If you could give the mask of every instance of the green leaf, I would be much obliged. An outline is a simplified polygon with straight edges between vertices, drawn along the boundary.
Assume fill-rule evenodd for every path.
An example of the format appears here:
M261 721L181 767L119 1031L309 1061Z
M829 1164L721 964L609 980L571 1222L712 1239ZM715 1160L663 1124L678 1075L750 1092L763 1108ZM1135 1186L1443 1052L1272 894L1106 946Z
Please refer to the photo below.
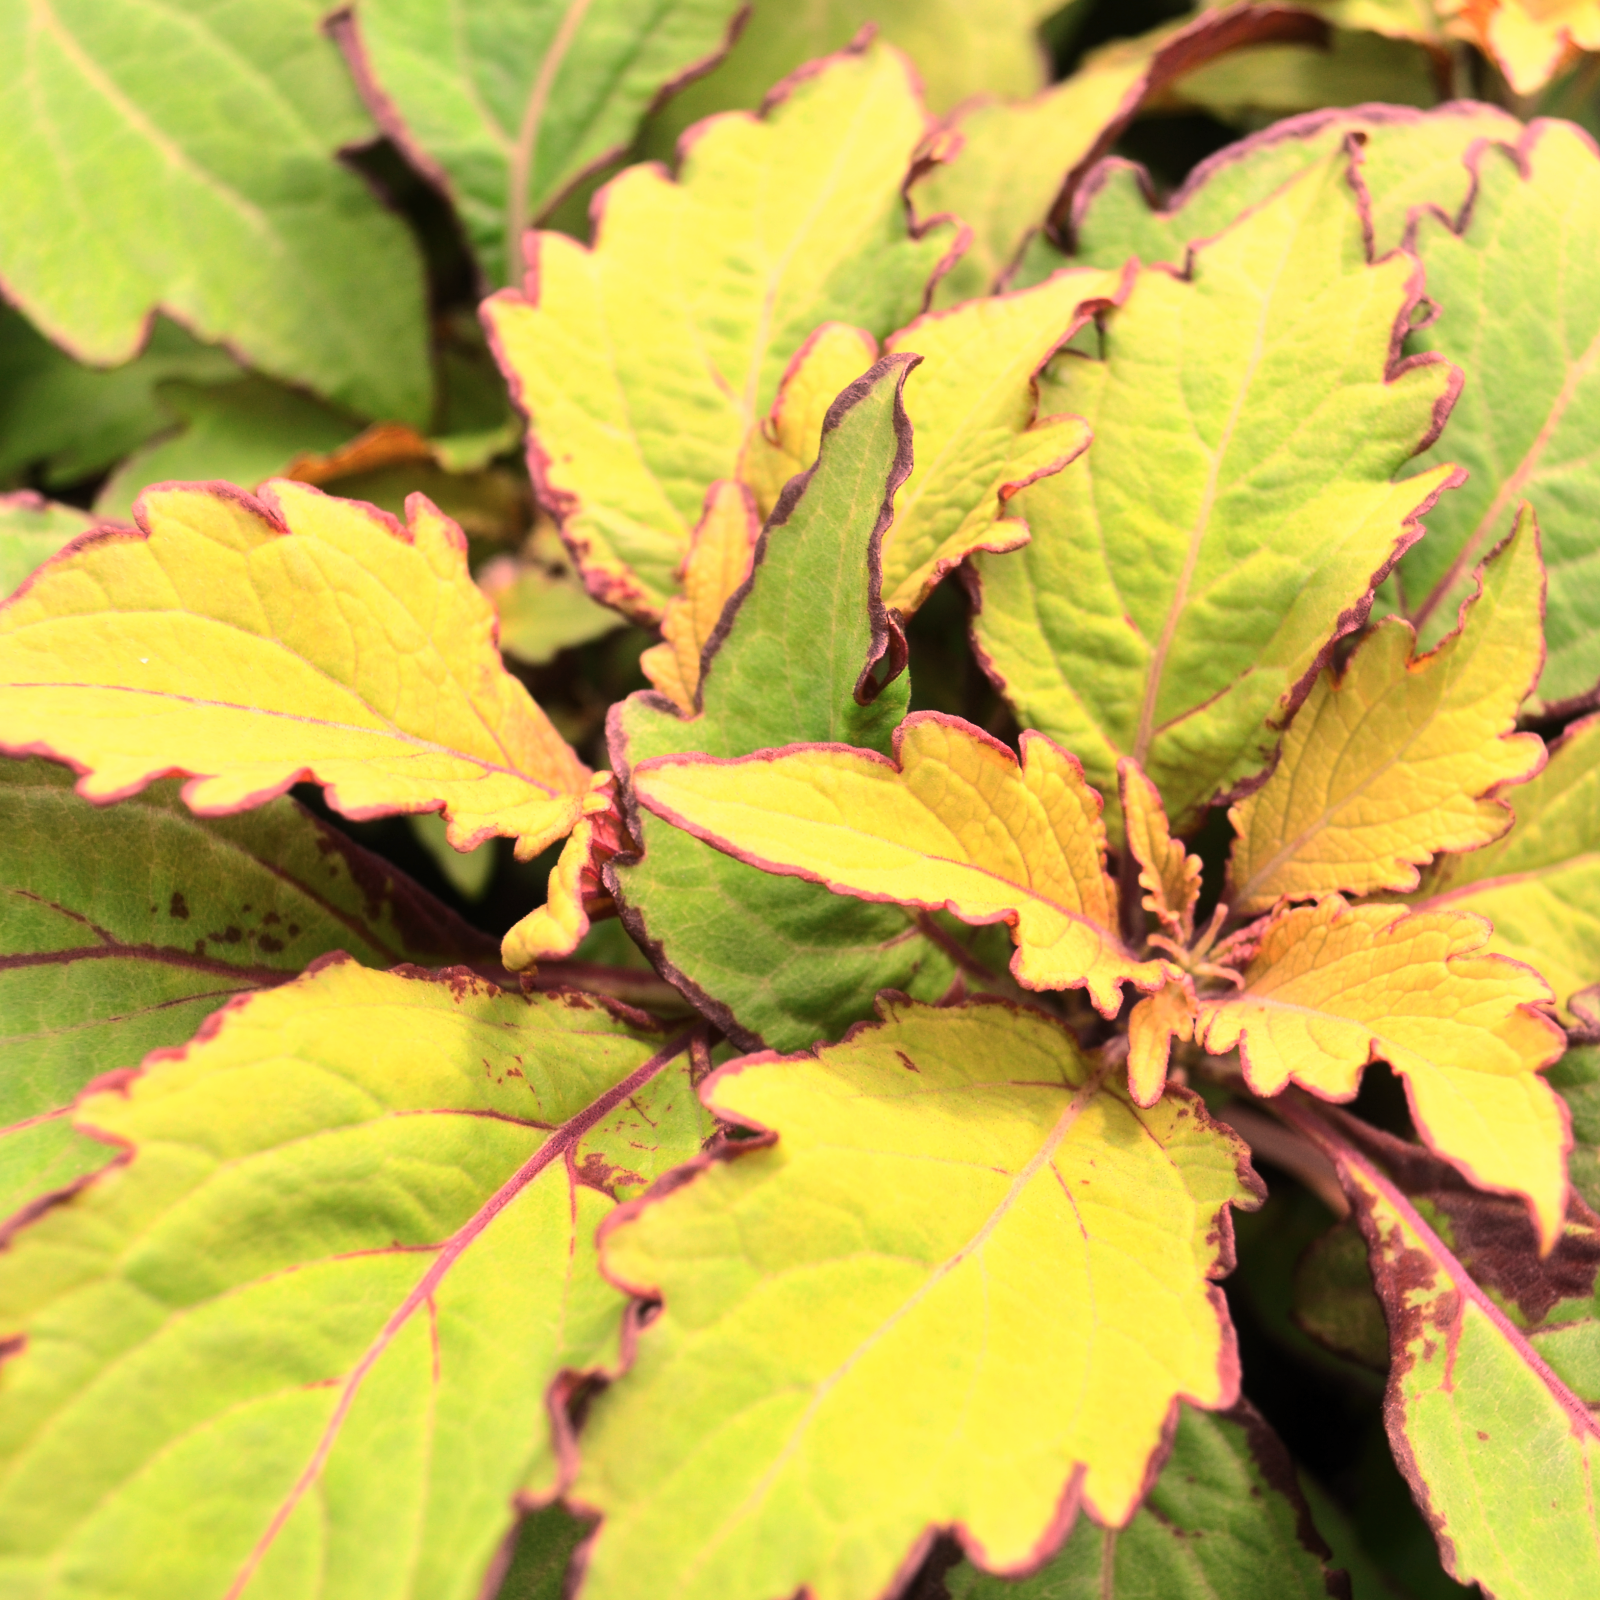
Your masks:
M1539 516L1550 583L1545 629L1547 656L1537 693L1546 706L1590 695L1600 684L1600 638L1593 623L1600 608L1600 460L1594 444L1600 433L1600 152L1586 135L1566 123L1540 121L1515 146L1485 145L1472 155L1476 182L1459 232L1431 212L1418 217L1414 244L1427 272L1428 292L1442 310L1432 327L1412 335L1407 348L1436 351L1462 366L1468 381L1451 421L1446 452L1436 446L1422 460L1428 465L1447 454L1468 468L1470 477L1459 493L1444 497L1428 523L1428 535L1403 561L1399 572L1405 604L1428 644L1448 630L1471 583L1472 568L1511 530L1521 502L1531 500Z
M91 527L94 520L76 508L49 502L29 490L0 496L0 595L11 595L34 570L67 543Z
M1237 1358L1220 1293L1208 1280L1232 1266L1229 1203L1250 1209L1262 1196L1241 1144L1183 1090L1142 1111L1120 1092L1111 1063L1089 1061L1058 1022L997 1000L934 1008L885 996L881 1021L807 1057L751 1056L719 1070L703 1092L719 1116L762 1134L631 1207L603 1237L603 1266L612 1279L665 1302L637 1339L634 1366L591 1410L572 1499L604 1516L587 1563L587 1600L635 1593L643 1571L657 1593L758 1600L803 1589L817 1600L870 1600L917 1564L935 1528L955 1527L969 1554L991 1572L1025 1571L1051 1552L1083 1508L1108 1527L1133 1517L1180 1395L1211 1409L1237 1398Z
M1280 725L1311 686L1334 641L1365 621L1373 586L1420 531L1416 521L1452 477L1445 466L1397 485L1390 478L1441 426L1460 376L1439 358L1398 365L1391 352L1422 291L1416 262L1399 254L1373 264L1366 251L1359 159L1354 146L1319 162L1220 236L1195 249L1188 273L1143 269L1119 309L1105 314L1102 357L1064 353L1042 387L1040 410L1084 416L1096 436L1084 461L1022 492L1015 503L1034 535L1020 553L976 558L983 588L975 642L1025 724L1078 755L1094 786L1113 793L1117 758L1130 754L1159 788L1176 829L1191 826L1203 806L1256 774L1271 755Z
M495 607L499 628L499 644L502 652L532 666L544 665L563 650L604 636L623 624L618 614L590 598L552 527L546 522L532 534L518 557L497 557L478 573L478 582Z
M335 154L373 135L336 51L318 32L319 6L308 0L242 7L223 0L6 0L0 7L0 57L15 64L0 100L0 143L8 152L0 187L7 223L0 245L0 272L7 294L43 332L84 361L108 365L128 361L143 344L152 310L163 310L206 341L225 341L254 366L279 379L304 384L360 413L423 423L431 400L421 262L407 229Z
M0 479L32 467L46 486L55 488L97 475L179 420L158 395L158 386L177 378L204 385L225 383L240 376L238 364L222 350L202 345L165 316L154 319L144 351L134 360L106 372L76 363L37 332L21 315L0 307Z
M376 121L454 203L490 279L498 286L521 276L519 245L527 222L545 212L582 175L628 146L648 105L677 81L703 71L724 45L737 0L534 0L474 0L449 8L418 0L364 0L335 14L330 26Z
M1547 1079L1562 1096L1571 1114L1573 1147L1569 1160L1569 1176L1573 1189L1592 1207L1600 1210L1600 1044L1586 1043L1572 1045L1563 1057L1547 1071Z
M984 99L956 113L949 125L960 138L959 150L911 188L912 199L923 213L949 212L973 228L973 245L936 288L936 304L949 305L999 287L1025 246L1055 212L1062 214L1090 166L1108 151L1145 102L1215 56L1260 39L1322 36L1322 25L1305 13L1263 7L1231 10L1226 16L1204 15L1093 51L1070 77L1033 98L1019 103Z
M1125 1528L1111 1532L1080 1524L1060 1551L1036 1573L1019 1581L993 1578L964 1562L944 1577L950 1600L1171 1600L1293 1600L1341 1593L1325 1564L1331 1556L1311 1519L1286 1449L1255 1410L1243 1400L1229 1412L1212 1414L1181 1406L1171 1452L1144 1505Z
M1365 1242L1356 1224L1348 1216L1309 1246L1294 1269L1292 1313L1295 1325L1329 1349L1378 1372L1386 1371L1388 1363L1388 1338L1381 1305L1373 1290Z
M43 1191L61 1187L107 1160L105 1147L72 1131L66 1111L81 1087L100 1074L135 1069L149 1051L184 1043L210 1014L234 994L287 981L317 957L341 949L371 967L493 960L493 945L384 863L285 798L244 816L198 819L180 802L177 783L165 780L115 807L94 807L74 794L69 770L45 761L0 761L0 1035L5 1061L0 1092L0 1220Z
M950 225L914 232L900 191L927 119L905 60L882 45L853 47L789 81L759 120L739 113L708 125L686 151L678 183L654 165L632 167L605 189L591 249L557 233L540 233L531 244L527 293L501 291L482 312L515 396L530 419L529 462L543 499L557 512L593 594L647 621L658 620L712 482L734 476L745 438L769 409L788 363L817 324L833 320L859 325L880 339L915 316L955 233Z
M732 601L705 667L700 715L686 721L664 696L636 693L611 713L610 750L613 767L625 778L642 759L689 751L729 757L800 738L886 749L910 698L903 675L873 697L868 679L898 667L899 638L881 604L880 552L895 492L911 468L911 438L899 394L915 356L888 356L842 394L829 413L815 469L791 485L760 539L750 586ZM818 885L778 878L737 862L645 812L629 816L643 856L607 870L626 925L659 968L740 1044L791 1049L839 1034L869 1011L873 994L889 986L929 1000L942 996L972 958L938 922L888 906L843 902Z
M1430 111L1368 106L1353 110L1319 111L1278 123L1202 162L1164 208L1153 209L1147 175L1127 161L1111 160L1098 167L1081 190L1072 218L1077 260L1112 268L1134 254L1147 263L1182 265L1188 245L1215 236L1305 170L1328 158L1352 131L1364 135L1362 178L1369 195L1375 255L1383 256L1402 243L1414 205L1432 205L1453 216L1467 200L1472 178L1462 158L1477 139L1517 139L1522 126L1497 107L1472 101L1454 101ZM1053 269L1060 259L1042 256L1020 282Z
M594 1231L615 1201L697 1150L707 1123L689 1087L685 1034L672 1041L586 996L507 995L467 975L376 974L347 961L229 1007L188 1046L154 1061L124 1086L79 1101L79 1124L124 1147L125 1159L16 1236L0 1261L0 1325L13 1339L0 1440L0 1581L17 1594L70 1585L85 1594L307 1593L334 1582L353 1594L472 1600L513 1517L513 1494L547 1498L557 1485L545 1393L562 1368L614 1364L624 1301L595 1271Z
M95 498L95 512L100 517L131 520L136 497L148 486L168 481L225 480L250 491L271 477L282 475L298 455L329 453L361 431L361 422L313 399L255 374L224 385L202 387L179 381L162 383L156 391L159 401L180 420L179 430L136 451L110 476Z
M1488 1296L1381 1166L1354 1146L1331 1121L1288 1106L1284 1114L1332 1157L1368 1243L1373 1274L1389 1326L1391 1361L1384 1415L1395 1457L1436 1537L1445 1569L1461 1583L1477 1582L1498 1600L1582 1600L1600 1590L1600 1529L1590 1488L1600 1454L1600 1425Z
M1044 85L1046 61L1034 28L1041 19L1061 9L1060 0L829 0L823 5L793 5L781 0L753 0L751 15L732 50L713 72L675 97L647 131L649 153L667 155L685 128L714 113L737 108L755 109L779 80L812 60L848 46L866 24L876 25L884 39L910 55L934 112L945 113L973 94L1028 95Z
M1600 981L1600 717L1592 716L1572 724L1551 747L1545 770L1507 795L1517 820L1508 835L1481 849L1438 858L1412 901L1420 910L1457 909L1479 913L1493 924L1494 931L1486 949L1532 965L1550 983L1564 1017L1574 994Z

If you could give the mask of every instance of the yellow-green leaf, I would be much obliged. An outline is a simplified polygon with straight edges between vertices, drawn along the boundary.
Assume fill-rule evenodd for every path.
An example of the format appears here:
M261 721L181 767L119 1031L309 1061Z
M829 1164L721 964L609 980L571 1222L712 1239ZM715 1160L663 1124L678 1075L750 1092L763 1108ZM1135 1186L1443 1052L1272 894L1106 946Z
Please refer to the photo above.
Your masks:
M9 596L36 569L71 540L89 529L93 520L76 508L47 501L31 490L0 496L0 595Z
M622 626L622 617L590 598L551 522L541 517L516 557L495 557L478 572L478 581L496 610L500 648L504 653L534 666L548 662L562 650L592 641Z
M1119 757L1130 754L1157 785L1178 828L1188 828L1204 805L1257 773L1271 755L1280 725L1311 686L1334 641L1365 620L1374 584L1421 531L1417 520L1453 475L1441 466L1397 484L1392 476L1439 432L1460 377L1438 358L1397 364L1393 352L1423 289L1417 263L1402 253L1371 261L1355 145L1319 161L1215 238L1195 247L1187 270L1143 269L1122 304L1104 316L1103 355L1065 352L1042 387L1041 409L1084 416L1096 439L1085 460L1023 492L1016 504L1033 537L1020 553L976 558L983 585L975 641L1026 726L1036 727L1078 755L1091 781L1109 790Z
M1324 672L1284 738L1277 767L1265 785L1229 812L1237 834L1231 859L1229 903L1246 914L1264 910L1280 897L1308 898L1331 891L1410 890L1419 881L1416 869L1439 851L1472 851L1507 832L1515 802L1497 798L1500 787L1522 781L1542 765L1545 751L1537 735L1512 733L1519 707L1540 673L1544 585L1537 526L1527 509L1513 538L1478 571L1478 591L1463 610L1461 625L1432 652L1417 658L1413 628L1401 620L1385 620L1360 645L1343 672Z
M306 778L328 785L330 803L349 816L445 809L452 845L465 850L496 834L511 835L525 859L568 832L588 803L589 774L498 657L492 608L468 576L464 535L422 496L411 498L409 528L368 507L286 481L272 484L260 499L217 485L169 485L145 493L135 529L109 528L61 553L0 614L0 741L9 751L47 753L82 771L79 792L99 802L126 797L159 775L189 774L184 796L198 813L214 815L261 803Z
M1562 1031L1536 1009L1551 998L1547 984L1526 966L1483 952L1491 930L1482 918L1458 911L1414 912L1396 905L1348 905L1335 894L1312 906L1283 909L1261 928L1237 994L1202 997L1195 1037L1212 1054L1238 1048L1246 1080L1256 1093L1275 1095L1292 1081L1330 1100L1351 1099L1368 1060L1384 1059L1404 1080L1417 1129L1429 1145L1482 1187L1524 1196L1547 1249L1559 1238L1567 1193L1565 1157L1570 1141L1565 1107L1538 1070L1557 1059L1565 1045Z
M486 303L483 314L516 397L530 419L529 464L596 594L647 621L658 620L711 483L734 475L746 437L771 406L785 368L814 328L830 320L862 325L880 338L921 310L927 285L954 241L953 225L914 234L900 189L927 120L906 61L886 45L854 46L788 81L760 119L738 112L709 124L688 144L677 183L655 165L633 166L604 190L592 249L556 232L534 236L526 292L501 291Z
M731 597L749 577L761 526L751 492L735 480L720 480L712 486L681 571L682 593L666 601L661 622L662 642L641 654L639 667L657 690L664 694L688 716L698 711L702 656Z
M1427 874L1415 902L1420 908L1469 910L1489 919L1495 930L1488 949L1533 965L1552 986L1564 1012L1574 994L1600 981L1600 716L1574 722L1551 748L1548 763L1537 777L1513 791L1512 804L1518 818L1510 833L1485 848L1463 854L1441 856Z
M1128 1063L1129 1092L1136 1105L1153 1106L1163 1094L1173 1039L1186 1042L1194 1037L1197 1004L1193 980L1188 974L1172 970L1163 986L1137 1002L1128 1019L1129 1054Z
M0 1261L0 1324L8 1343L0 1437L0 1584L14 1594L60 1592L61 1574L84 1595L308 1594L337 1572L349 1593L421 1600L472 1600L510 1523L518 1490L548 1498L558 1483L545 1394L562 1369L614 1363L624 1301L596 1272L595 1230L615 1203L698 1149L707 1122L691 1091L687 1044L588 997L505 994L467 974L376 973L345 962L230 1006L184 1049L156 1056L126 1085L79 1101L77 1124L123 1146L125 1159L13 1238Z
M1115 142L1145 100L1221 53L1272 38L1321 38L1324 28L1308 14L1264 6L1231 8L1228 16L1202 15L1094 50L1068 78L1028 100L1010 103L985 97L958 111L948 125L959 138L959 148L912 186L912 197L922 211L956 214L973 229L973 245L936 288L936 304L951 304L1001 287L1025 246L1054 213L1059 219L1083 175Z
M1182 840L1174 840L1158 791L1134 761L1125 757L1117 766L1127 847L1139 865L1139 882L1146 890L1143 907L1155 916L1168 934L1187 942L1193 931L1193 912L1200 892L1203 863L1199 857L1189 854Z
M957 718L927 711L909 716L895 732L893 761L874 752L835 745L798 745L725 761L694 755L654 758L633 769L634 791L647 809L731 855L765 870L824 884L837 893L952 912L970 923L1008 922L1017 946L1011 969L1021 984L1034 989L1084 987L1105 1016L1116 1015L1124 981L1149 990L1163 981L1161 964L1136 960L1116 934L1116 892L1106 873L1100 796L1085 783L1077 760L1039 734L1024 733L1021 763L1008 748Z
M767 1134L631 1208L602 1239L608 1275L665 1303L639 1336L634 1367L597 1400L585 1429L574 1501L604 1513L587 1565L587 1600L650 1593L758 1600L804 1591L818 1600L876 1600L918 1561L934 1528L956 1528L969 1555L990 1571L1026 1571L1055 1549L1081 1508L1111 1527L1134 1515L1179 1396L1207 1408L1228 1405L1237 1386L1237 1358L1218 1290L1207 1280L1232 1264L1229 1203L1251 1209L1261 1192L1241 1146L1188 1093L1174 1092L1153 1110L1137 1110L1058 1022L996 1001L937 1009L898 999L880 1002L884 1019L808 1056L749 1056L720 1070L703 1092L721 1117Z

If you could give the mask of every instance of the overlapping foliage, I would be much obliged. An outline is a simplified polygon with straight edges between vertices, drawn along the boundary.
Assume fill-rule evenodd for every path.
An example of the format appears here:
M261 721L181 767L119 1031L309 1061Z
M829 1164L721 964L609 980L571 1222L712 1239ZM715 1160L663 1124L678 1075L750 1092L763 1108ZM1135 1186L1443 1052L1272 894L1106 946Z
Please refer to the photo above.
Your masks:
M821 11L719 0L147 5L0 2L10 219L0 238L0 860L0 1590L17 1596L931 1600L1297 1595L1587 1597L1599 1590L1600 1215L1600 188L1593 4L1231 4L1116 27L1111 6L844 0ZM1171 133L1200 108L1232 125L1209 160Z

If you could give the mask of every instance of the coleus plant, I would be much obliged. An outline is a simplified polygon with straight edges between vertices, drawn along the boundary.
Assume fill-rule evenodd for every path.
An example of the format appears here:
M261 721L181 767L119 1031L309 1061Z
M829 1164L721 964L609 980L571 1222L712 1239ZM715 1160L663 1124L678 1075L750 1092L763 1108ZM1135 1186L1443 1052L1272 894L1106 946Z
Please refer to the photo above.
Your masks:
M675 174L638 164L600 192L591 242L521 226L621 135L658 80L694 66L728 21L718 6L678 10L616 90L530 148L428 68L443 47L420 12L366 1L333 29L397 136L451 187L491 280L483 324L527 425L530 474L593 598L657 632L593 771L505 664L462 529L420 494L401 518L295 481L161 483L116 523L19 495L3 507L16 592L0 611L6 1049L0 1141L0 1587L13 1594L789 1597L1348 1593L1338 1515L1255 1411L1222 1281L1268 1165L1344 1218L1305 1258L1299 1320L1333 1349L1385 1369L1387 1439L1450 1574L1496 1597L1600 1593L1596 1511L1600 1033L1600 629L1600 154L1578 129L1471 104L1313 113L1223 150L1159 207L1141 171L1102 154L1142 98L1238 42L1308 38L1324 23L1288 8L1231 8L1155 38L1020 106L980 105L932 124L904 56L867 36L785 79L762 108L696 126ZM548 896L493 943L293 797L300 784L343 819L438 813L456 850L508 837L519 860L550 859ZM972 651L1016 720L983 727L912 693L929 618L957 580L970 600Z

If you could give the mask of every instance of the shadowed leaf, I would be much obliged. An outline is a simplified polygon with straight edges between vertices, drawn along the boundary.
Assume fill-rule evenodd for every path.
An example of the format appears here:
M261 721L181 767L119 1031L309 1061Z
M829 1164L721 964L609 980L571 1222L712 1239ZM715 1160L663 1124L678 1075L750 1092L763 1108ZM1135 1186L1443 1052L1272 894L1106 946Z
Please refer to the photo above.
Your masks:
M310 387L361 414L425 423L431 398L421 260L407 228L335 154L373 135L335 49L317 30L321 7L309 0L241 7L222 0L43 0L0 8L0 57L15 64L9 91L0 101L0 144L8 151L0 186L7 222L0 244L0 273L8 296L40 329L84 361L109 365L130 360L143 344L151 313L161 309L207 341L225 341L262 372Z
M331 26L376 121L453 201L490 280L501 285L520 274L518 247L527 221L542 214L578 177L627 146L646 107L673 82L704 66L724 44L738 0L533 0L473 0L450 7L412 0L362 0L337 14Z
M1109 1526L1132 1518L1179 1396L1212 1408L1236 1398L1237 1356L1214 1277L1232 1264L1228 1203L1250 1209L1262 1194L1241 1145L1183 1091L1142 1112L1117 1092L1110 1069L1083 1058L1059 1023L996 1001L937 1008L882 1000L884 1020L808 1057L752 1056L721 1069L704 1091L720 1116L770 1135L639 1201L602 1239L606 1273L665 1304L639 1336L632 1369L593 1406L572 1499L604 1514L586 1569L589 1600L637 1592L637 1573L650 1572L654 1592L758 1600L803 1589L817 1600L873 1600L918 1563L934 1527L951 1527L990 1571L1018 1571L1050 1552L1082 1507Z
M73 538L90 529L93 519L77 508L50 502L30 491L0 495L0 593L8 597L35 570Z
M124 1589L133 1571L141 1593L304 1592L317 1570L339 1570L359 1593L471 1600L509 1524L517 1490L548 1497L557 1479L543 1395L562 1367L613 1363L624 1300L595 1271L594 1230L614 1201L697 1151L706 1121L690 1090L683 1047L582 996L505 995L457 970L440 981L341 964L228 1007L185 1049L153 1058L131 1082L79 1101L78 1123L125 1147L124 1160L19 1234L0 1261L0 1323L9 1337L6 1417L0 1424L0 1573L12 1588L36 1587L64 1566L90 1594Z
M318 957L342 949L370 967L493 959L493 945L389 867L284 797L246 816L199 819L180 803L175 782L162 782L116 807L96 808L73 794L69 770L45 761L0 762L0 1055L0 1220L33 1198L105 1163L106 1148L72 1130L66 1111L83 1084L103 1073L135 1068L150 1049L184 1043L206 1017L236 993L284 982Z

